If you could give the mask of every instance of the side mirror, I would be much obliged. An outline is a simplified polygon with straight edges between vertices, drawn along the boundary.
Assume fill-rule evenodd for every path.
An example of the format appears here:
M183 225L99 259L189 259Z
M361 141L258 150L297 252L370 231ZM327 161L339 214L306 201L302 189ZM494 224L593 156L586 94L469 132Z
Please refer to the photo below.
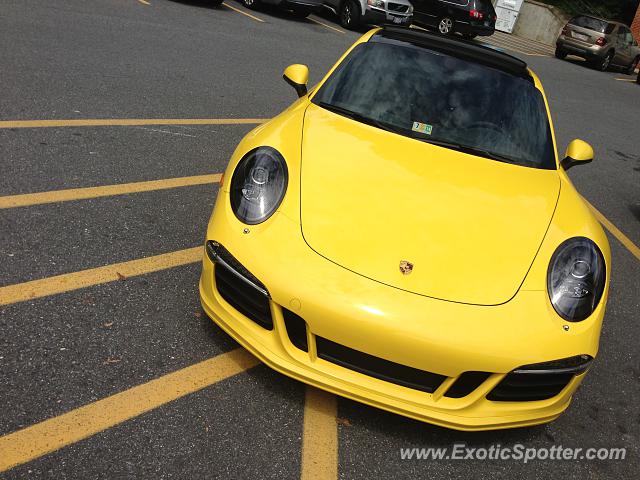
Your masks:
M284 70L283 77L285 81L295 89L299 98L307 94L307 85L309 73L308 67L306 65L298 64L294 64L289 66Z
M577 165L584 165L593 161L594 155L593 148L587 143L579 139L572 140L566 149L565 158L560 162L565 171Z

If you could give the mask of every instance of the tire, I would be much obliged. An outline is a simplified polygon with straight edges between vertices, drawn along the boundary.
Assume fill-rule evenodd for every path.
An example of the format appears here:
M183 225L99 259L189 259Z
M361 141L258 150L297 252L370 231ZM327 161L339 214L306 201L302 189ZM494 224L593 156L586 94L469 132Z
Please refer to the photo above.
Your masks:
M567 52L563 50L559 47L556 47L555 52L555 57L559 59L563 60L566 58L567 54Z
M629 75L634 75L636 67L640 64L640 57L636 57L631 63L628 67L626 73Z
M607 71L609 67L614 56L614 52L610 50L604 58L595 60L593 64L594 68L603 72Z
M358 4L355 0L346 0L342 5L339 16L340 16L340 22L343 27L350 30L354 30L359 26L360 22L360 8Z
M454 28L455 22L453 18L448 16L446 16L439 19L437 28L439 33L444 36L448 36L454 34Z
M211 4L216 7L220 7L223 1L224 0L211 0Z
M242 0L242 2L243 6L247 8L252 10L256 9L259 3L259 0Z
M292 13L294 17L302 19L305 18L310 15L310 14L312 10L310 8L299 6L301 7L296 7L292 8Z
M462 35L465 39L470 40L472 40L476 38L477 36L477 34L473 33L466 33Z

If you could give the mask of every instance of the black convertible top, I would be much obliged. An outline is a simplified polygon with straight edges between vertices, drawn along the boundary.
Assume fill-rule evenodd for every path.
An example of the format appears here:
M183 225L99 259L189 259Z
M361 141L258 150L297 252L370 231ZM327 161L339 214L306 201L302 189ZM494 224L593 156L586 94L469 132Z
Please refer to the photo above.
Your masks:
M515 57L492 48L469 41L452 37L445 37L425 31L403 27L385 26L369 40L372 42L385 41L385 39L403 41L465 60L485 65L528 80L533 81L525 62Z

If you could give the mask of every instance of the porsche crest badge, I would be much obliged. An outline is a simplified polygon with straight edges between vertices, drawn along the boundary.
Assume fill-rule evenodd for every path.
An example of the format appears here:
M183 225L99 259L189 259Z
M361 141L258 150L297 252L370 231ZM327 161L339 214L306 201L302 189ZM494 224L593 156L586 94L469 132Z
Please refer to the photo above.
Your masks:
M405 260L401 260L399 266L400 272L404 275L408 275L412 273L413 268L413 264Z

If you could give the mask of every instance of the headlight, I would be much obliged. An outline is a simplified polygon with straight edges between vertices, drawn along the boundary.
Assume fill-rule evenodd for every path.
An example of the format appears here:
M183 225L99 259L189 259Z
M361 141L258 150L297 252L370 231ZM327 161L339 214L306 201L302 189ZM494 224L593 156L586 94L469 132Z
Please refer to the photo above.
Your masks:
M370 6L371 6L379 8L384 8L385 4L384 5L384 0L367 0L367 4Z
M284 196L288 181L288 173L285 161L281 154L276 150L270 147L258 147L245 155L237 166L233 174L230 185L230 196L231 208L238 219L244 223L252 225L263 222L271 216L279 206Z
M604 290L606 275L606 268L603 256L596 244L592 241L583 237L575 237L564 242L557 248L550 262L547 278L547 289L552 304L557 313L567 321L575 322L584 320L592 314L601 299Z

